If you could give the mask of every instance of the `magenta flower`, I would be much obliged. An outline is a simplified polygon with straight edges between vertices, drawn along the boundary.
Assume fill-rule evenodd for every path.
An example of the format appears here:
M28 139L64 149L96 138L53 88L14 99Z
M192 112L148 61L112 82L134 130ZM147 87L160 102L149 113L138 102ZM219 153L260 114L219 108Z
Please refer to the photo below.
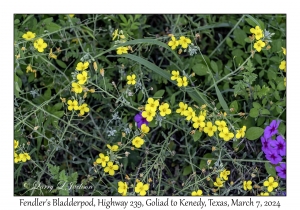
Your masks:
M271 144L274 149L277 150L277 153L282 156L286 156L286 144L282 136L278 135L280 136L277 136L276 140L272 141Z
M277 150L273 149L269 149L265 154L266 154L266 158L271 162L269 163L276 164L278 164L281 160L282 162L282 157L278 154Z
M134 119L137 124L138 128L141 128L141 125L144 124L148 125L149 122L145 119L147 118L143 118L142 113L141 111L140 113L136 114L134 118Z
M281 166L276 166L275 168L278 173L278 176L281 178L286 179L286 165L287 164L283 163L281 164L279 165Z
M277 134L278 130L278 125L279 127L280 121L278 120L273 120L270 125L265 128L264 133L265 138L269 138L276 134Z
M268 150L272 149L271 145L271 141L273 141L269 139L264 137L263 135L261 138L262 145L262 149L265 154L266 154Z

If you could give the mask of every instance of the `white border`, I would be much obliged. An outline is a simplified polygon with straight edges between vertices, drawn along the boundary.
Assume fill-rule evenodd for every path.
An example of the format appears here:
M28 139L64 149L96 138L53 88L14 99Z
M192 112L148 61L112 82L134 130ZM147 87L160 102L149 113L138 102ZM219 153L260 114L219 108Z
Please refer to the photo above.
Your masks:
M13 75L12 71L13 57L13 13L20 13L104 13L108 14L121 13L158 13L207 13L205 14L227 13L287 13L287 64L288 68L287 72L287 117L288 121L287 126L287 137L288 141L287 146L288 154L287 197L276 197L252 198L259 201L278 200L282 203L281 209L285 209L296 206L298 196L299 178L299 167L297 154L299 149L299 137L297 136L299 128L298 122L296 118L299 112L298 92L295 84L299 84L299 52L299 34L298 29L299 21L297 7L292 2L284 1L267 0L263 1L243 1L239 0L229 1L220 0L208 1L163 1L159 0L143 1L122 1L118 0L108 1L63 1L59 0L46 1L29 0L25 1L11 1L0 7L2 8L0 21L1 21L1 60L1 75L2 79L0 84L2 96L1 105L2 116L1 123L1 134L4 134L2 141L1 164L1 207L14 207L19 208L19 199L22 197L13 197L13 170L12 153L13 125ZM148 198L136 197L126 198L132 200L144 200ZM218 197L211 197L212 199L229 200L232 198ZM86 200L90 199L90 197L75 197L75 199ZM114 200L125 199L124 197L113 197ZM179 197L169 197L173 199L179 199ZM239 199L249 199L244 197L239 197ZM247 209L254 209L254 207L247 207ZM40 199L48 199L45 197L40 197ZM154 207L148 207L142 209L149 209ZM63 207L70 209L75 207ZM103 209L103 207L98 207L98 209ZM154 208L161 209L159 206ZM101 197L95 197L96 200Z

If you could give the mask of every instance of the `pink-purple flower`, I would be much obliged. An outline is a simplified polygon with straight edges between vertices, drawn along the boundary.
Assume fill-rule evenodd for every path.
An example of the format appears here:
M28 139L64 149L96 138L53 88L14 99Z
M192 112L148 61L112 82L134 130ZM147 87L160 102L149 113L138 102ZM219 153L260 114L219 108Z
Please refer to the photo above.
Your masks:
M274 135L278 133L278 129L280 122L279 120L273 120L270 124L270 125L265 128L264 133L265 138L267 138L267 139L272 137Z
M280 164L280 166L276 166L275 168L279 177L285 179L286 179L286 165L287 164L284 163Z
M278 135L280 136L277 136L276 140L272 140L271 144L274 149L277 150L278 154L281 156L286 156L286 144L282 136Z
M147 118L143 118L142 113L141 111L140 113L136 114L134 118L134 119L137 124L138 128L141 128L142 124L144 124L148 125L150 123L145 119Z
M278 154L277 150L273 149L268 149L270 150L267 150L265 154L266 154L266 158L270 161L270 163L274 164L278 164L281 160L282 162L282 157Z
M263 135L261 138L262 145L262 149L265 154L266 154L269 149L273 149L271 147L271 144L270 144L272 140L269 139L264 137Z

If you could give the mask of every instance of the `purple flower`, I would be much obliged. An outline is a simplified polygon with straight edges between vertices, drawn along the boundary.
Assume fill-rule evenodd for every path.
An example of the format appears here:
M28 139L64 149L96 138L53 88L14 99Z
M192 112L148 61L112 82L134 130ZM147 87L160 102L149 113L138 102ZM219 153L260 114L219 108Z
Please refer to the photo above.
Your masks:
M282 162L282 157L278 154L277 150L273 149L269 149L266 153L266 158L271 162L269 163L276 164L278 164L281 160Z
M144 124L148 125L149 122L145 119L147 118L143 118L142 113L141 111L140 113L136 114L134 118L134 119L137 124L138 128L141 128L141 125Z
M286 144L282 136L278 135L280 136L277 136L276 140L272 141L271 144L274 148L276 151L277 149L278 154L282 156L286 156Z
M287 164L283 163L279 166L276 166L275 168L278 173L278 176L281 178L286 179L286 165Z
M271 140L267 138L266 139L263 135L261 138L262 145L262 149L265 154L266 154L268 150L272 149L270 144L271 142Z
M264 133L265 138L269 138L276 134L277 134L278 130L277 130L280 123L280 121L278 120L273 120L270 125L265 128Z

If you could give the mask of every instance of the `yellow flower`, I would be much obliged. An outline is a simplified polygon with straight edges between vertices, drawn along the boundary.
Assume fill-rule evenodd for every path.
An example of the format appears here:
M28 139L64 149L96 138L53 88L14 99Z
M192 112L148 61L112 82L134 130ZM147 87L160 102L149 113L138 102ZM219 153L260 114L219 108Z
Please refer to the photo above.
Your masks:
M81 93L83 89L81 85L77 83L72 83L72 88L73 86L72 90L76 93Z
M19 155L19 161L26 162L26 161L31 159L28 153L22 153L20 154Z
M16 153L14 153L14 162L17 163L21 161L20 156Z
M173 76L172 75L171 80L177 80L179 77L180 72L178 71L173 70L172 72L171 72Z
M185 75L183 78L179 78L181 77L177 78L177 83L178 87L184 86L185 88L188 84L187 78Z
M50 58L57 59L57 55L56 55L52 52L52 48L51 47L50 52L48 56L49 60Z
M99 154L99 158L96 159L96 163L99 164L103 165L101 166L104 167L105 167L108 161L109 161L109 157L104 155L105 154L101 153Z
M37 34L30 32L32 31L28 31L28 32L22 35L22 39L23 38L26 40L30 40L36 37L34 36Z
M226 127L222 130L223 131L219 133L219 136L225 140L223 141L228 141L234 137L234 134L230 132L229 131L227 127Z
M146 195L146 191L150 190L149 189L149 184L144 184L141 182L137 183L137 184L135 188L135 192L140 194L142 196Z
M193 109L190 107L188 107L188 109L184 111L184 115L186 116L186 120L188 120L188 121L192 119L194 116L195 118L195 113Z
M117 150L119 149L118 145L114 145L112 146L109 144L105 145L113 152L119 151Z
M85 111L86 113L89 112L89 109L87 104L85 103L83 104L82 105L78 107L78 111L79 110L81 115L84 115Z
M269 196L269 193L267 192L261 192L260 195L263 196Z
M69 14L69 17L72 18L73 18L75 14Z
M156 112L152 109L148 108L148 110L146 107L145 111L142 112L142 115L144 119L145 117L147 121L150 122L153 120L153 116L154 117Z
M89 62L85 61L87 62L81 63L83 62L79 62L76 67L76 70L81 71L86 70L89 66Z
M144 140L143 139L139 137L135 137L132 141L132 143L136 148L140 148L144 143Z
M260 52L263 47L265 47L265 42L264 42L260 40L259 40L254 44L254 48L258 51L256 52Z
M216 122L215 120L215 124L218 126L218 130L221 131L226 127L227 127L227 126L226 122L222 120L222 121L217 120Z
M68 110L70 111L74 110L78 110L79 106L78 108L78 102L79 101L75 100L74 101L68 100L67 105L68 103Z
M278 182L274 181L274 177L269 177L268 180L263 183L264 186L269 188L267 188L268 190L268 192L272 192L274 188L278 187Z
M281 47L284 55L286 55L286 48Z
M284 60L282 61L281 62L279 68L280 69L284 71L285 73L286 71L286 61Z
M127 81L128 79L127 84L130 85L135 85L136 83L136 79L135 81L136 75L134 74L130 75L132 76L128 75L127 77Z
M19 143L17 140L14 140L14 149L16 149L18 147Z
M112 36L113 36L112 40L114 40L118 35L118 29L117 29L113 32Z
M263 31L261 30L259 26L254 27L256 28L251 28L250 31L251 33L255 34L255 36L256 40L260 40L264 35L263 36Z
M230 173L230 171L227 171L225 168L220 174L220 178L222 178L224 180L228 180L228 176Z
M43 52L44 50L47 46L47 45L42 38L37 39L34 43L34 49L35 47L38 51L39 52Z
M145 109L152 109L153 111L157 111L156 110L159 105L159 100L155 100L152 98L148 98L147 102L149 103L147 105L146 103Z
M128 53L127 50L128 52L128 47L118 47L117 49L117 53L118 55L123 54L127 54Z
M244 126L239 130L238 130L236 134L236 138L238 139L245 136L246 126Z
M216 126L211 123L213 122L207 122L206 127L204 127L204 132L208 134L208 136L211 136L209 137L213 136L215 131L217 131L217 127Z
M243 188L246 192L246 190L251 190L252 188L252 181L244 181L243 184Z
M87 77L88 73L86 71L82 71L82 73L77 75L78 83L79 84L83 85L83 83L84 85L87 80L88 76Z
M222 187L223 187L223 185L224 181L220 181L222 180L220 178L216 178L216 182L214 182L214 186L219 187L217 188Z
M147 134L150 130L150 129L146 124L142 124L141 127L141 132L145 134Z
M193 123L194 121L193 126L195 128L200 128L198 127L203 128L205 127L205 121L204 123L205 117L203 115L199 115L199 117L196 117L196 116L192 118Z
M122 193L122 196L125 196L127 193L128 186L126 182L119 181L118 184L118 191L121 195Z
M203 192L201 191L203 190L197 190L199 191L194 191L190 194L193 196L201 196Z
M109 175L113 176L115 173L115 171L119 169L119 166L118 165L114 165L113 162L109 161L111 162L108 162L106 167L104 168L104 172L109 173Z
M184 113L186 110L188 106L188 105L182 102L180 102L179 105L179 109L176 110L176 113L180 113L180 115L184 115Z
M162 116L168 115L171 114L171 109L169 109L169 104L167 103L165 103L159 106L160 114Z
M179 41L177 40L176 39L174 36L172 36L170 42L169 40L168 44L171 48L172 49L174 50L179 44Z
M182 48L186 49L188 46L189 43L190 45L191 41L190 39L183 36L181 36L179 42L179 43L182 47Z

